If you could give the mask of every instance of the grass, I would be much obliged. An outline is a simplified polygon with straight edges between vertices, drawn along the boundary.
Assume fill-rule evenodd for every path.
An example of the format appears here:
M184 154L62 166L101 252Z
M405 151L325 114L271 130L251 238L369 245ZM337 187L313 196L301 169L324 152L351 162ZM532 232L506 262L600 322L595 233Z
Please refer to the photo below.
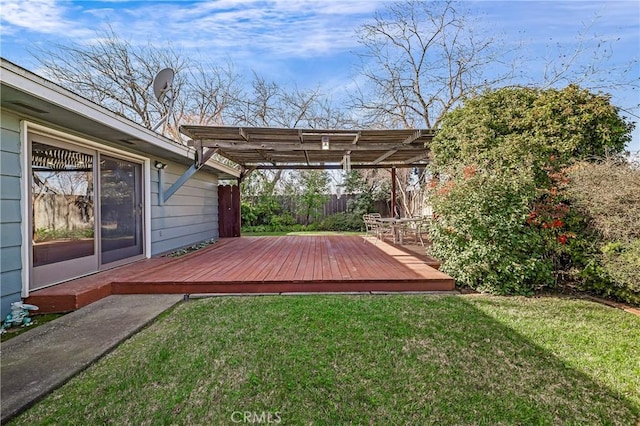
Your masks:
M270 414L282 424L348 425L352 424L636 424L640 415L640 317L588 301L553 298L507 298L476 296L316 296L217 298L194 300L177 307L18 418L14 424L232 424L235 412L249 412L254 421Z

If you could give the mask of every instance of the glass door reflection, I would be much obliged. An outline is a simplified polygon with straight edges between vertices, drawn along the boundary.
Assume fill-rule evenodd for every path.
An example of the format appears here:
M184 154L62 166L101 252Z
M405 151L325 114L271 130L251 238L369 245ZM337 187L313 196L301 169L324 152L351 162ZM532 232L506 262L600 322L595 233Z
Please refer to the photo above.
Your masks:
M94 254L94 215L93 184L93 155L82 153L38 143L33 143L32 156L33 242L33 266L39 266Z
M95 153L70 148L64 144L48 143L33 140L31 144L31 211L32 255L33 278L30 284L31 289L38 288L62 280L70 273L78 275L96 270L97 258L95 247L94 166Z
M134 256L143 254L143 210L142 187L142 164L132 162L117 158L100 155L100 205L101 245L102 265Z

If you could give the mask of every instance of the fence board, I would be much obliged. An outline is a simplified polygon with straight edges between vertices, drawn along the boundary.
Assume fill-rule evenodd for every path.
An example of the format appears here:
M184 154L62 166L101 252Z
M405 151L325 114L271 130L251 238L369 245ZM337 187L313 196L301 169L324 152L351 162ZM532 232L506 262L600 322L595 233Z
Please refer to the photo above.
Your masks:
M313 215L311 215L310 222L319 222L324 218L335 214L347 212L351 200L355 201L358 196L346 194L339 196L335 194L331 194L327 202L322 207L317 210L315 216L318 218L314 221ZM304 224L306 218L303 214L296 215L299 199L289 196L275 196L281 209L286 212L290 212L296 221L295 223ZM377 212L384 216L389 216L390 209L388 201L380 200L374 203L373 212ZM253 204L258 203L259 197L245 197L245 200Z

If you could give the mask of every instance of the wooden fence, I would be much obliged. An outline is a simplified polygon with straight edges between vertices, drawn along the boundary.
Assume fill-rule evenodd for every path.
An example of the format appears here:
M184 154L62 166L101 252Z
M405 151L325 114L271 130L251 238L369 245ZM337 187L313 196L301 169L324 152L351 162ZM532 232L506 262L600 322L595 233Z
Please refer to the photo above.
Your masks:
M348 211L349 203L352 199L354 203L357 196L344 194L340 196L331 193L327 202L320 208L316 210L310 219L310 222L314 222L314 216L316 221L320 221L325 217L338 213L343 213ZM297 215L299 202L295 197L287 196L276 196L278 203L283 211L290 212L295 219L297 223L304 223L307 218L303 215ZM374 202L373 212L378 212L383 216L389 216L390 207L388 202L381 200ZM258 197L247 197L246 200L253 203L257 202Z

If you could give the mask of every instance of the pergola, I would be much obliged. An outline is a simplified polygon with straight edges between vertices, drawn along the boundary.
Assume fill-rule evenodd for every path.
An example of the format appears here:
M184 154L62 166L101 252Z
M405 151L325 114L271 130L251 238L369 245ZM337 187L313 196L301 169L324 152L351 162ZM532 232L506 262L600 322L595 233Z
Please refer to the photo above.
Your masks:
M352 169L384 168L391 169L392 177L392 212L395 207L395 168L407 168L426 165L429 160L429 144L434 135L433 131L426 129L382 130L362 129L358 130L233 127L190 125L182 125L179 132L190 138L188 144L196 149L196 166L203 164L215 153L239 165L242 171L241 178L253 170L278 169L342 169L348 171Z

